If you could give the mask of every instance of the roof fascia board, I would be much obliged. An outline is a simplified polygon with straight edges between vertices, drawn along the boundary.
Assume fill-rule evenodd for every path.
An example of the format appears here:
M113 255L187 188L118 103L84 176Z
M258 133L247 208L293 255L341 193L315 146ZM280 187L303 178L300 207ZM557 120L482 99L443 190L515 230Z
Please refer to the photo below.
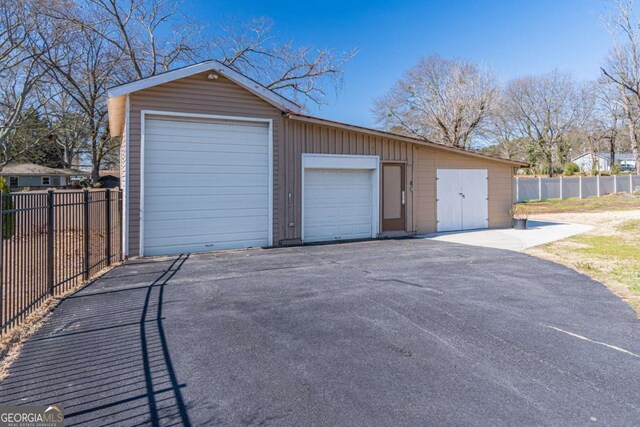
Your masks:
M227 78L274 106L286 112L300 113L301 107L293 102L254 81L249 78L214 60L210 60L201 63L188 66L108 89L108 97L112 98L128 94L190 76L207 71L215 70Z

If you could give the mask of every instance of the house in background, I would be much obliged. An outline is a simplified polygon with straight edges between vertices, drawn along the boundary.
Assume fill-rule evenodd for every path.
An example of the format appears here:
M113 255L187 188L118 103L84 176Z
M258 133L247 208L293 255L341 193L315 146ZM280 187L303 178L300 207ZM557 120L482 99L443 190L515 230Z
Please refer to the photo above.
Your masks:
M24 163L22 164L10 164L6 166L0 171L0 175L7 181L12 191L17 191L25 189L40 190L50 188L66 188L76 186L89 179L91 173L74 169L58 169L30 163Z
M119 170L100 170L99 173L99 180L100 188L109 188L111 189L120 187L120 174Z
M610 153L585 153L572 159L572 162L578 165L581 171L585 173L590 173L595 170L601 172L611 172L612 170L611 158ZM632 153L617 153L616 152L614 162L619 165L619 171L633 171L636 167L635 159Z

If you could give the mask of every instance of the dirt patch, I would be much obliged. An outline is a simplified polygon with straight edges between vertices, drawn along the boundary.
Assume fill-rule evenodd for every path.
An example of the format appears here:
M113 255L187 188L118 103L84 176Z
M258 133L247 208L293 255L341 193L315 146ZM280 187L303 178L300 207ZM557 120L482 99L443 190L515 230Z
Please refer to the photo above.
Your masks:
M563 222L569 222L593 225L594 227L591 231L559 241L528 249L526 252L532 255L565 265L591 277L603 283L613 292L628 303L640 316L640 210L630 210L626 211L553 213L532 215L532 219Z

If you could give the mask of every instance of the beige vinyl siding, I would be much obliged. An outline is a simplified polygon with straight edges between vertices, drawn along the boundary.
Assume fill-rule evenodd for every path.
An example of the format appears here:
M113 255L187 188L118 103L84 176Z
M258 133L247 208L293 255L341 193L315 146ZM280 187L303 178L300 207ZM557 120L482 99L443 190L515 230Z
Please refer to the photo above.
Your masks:
M487 169L489 178L488 187L489 200L488 202L489 222L489 228L511 227L511 219L508 212L512 204L512 184L513 166L498 161L486 160L425 147L418 147L416 156L414 196L416 200L415 218L417 234L436 232L436 169Z
M130 94L129 164L129 180L130 203L129 226L129 256L137 256L139 252L140 215L140 170L141 110L150 110L230 116L264 118L273 120L273 160L274 182L273 237L275 243L280 239L278 223L280 224L278 197L279 167L280 156L279 143L279 135L283 126L283 117L281 111L222 76L215 80L210 80L206 77L209 73L205 72Z
M302 176L301 161L303 153L359 155L375 155L380 156L381 162L389 161L406 163L407 188L409 188L413 170L414 149L415 145L410 143L329 126L293 120L285 120L285 137L286 143L281 144L281 161L284 171L280 176L285 185L281 192L280 206L282 212L286 212L287 220L281 223L281 234L286 243L297 243L301 237L302 202L301 177ZM406 231L413 232L412 213L413 197L409 190L407 198L406 214L407 218ZM287 195L290 191L293 196L292 203L288 204Z

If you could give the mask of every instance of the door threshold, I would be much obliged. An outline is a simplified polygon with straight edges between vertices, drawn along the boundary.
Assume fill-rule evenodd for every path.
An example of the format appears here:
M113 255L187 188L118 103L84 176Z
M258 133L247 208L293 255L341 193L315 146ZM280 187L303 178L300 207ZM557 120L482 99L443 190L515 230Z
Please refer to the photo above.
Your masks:
M413 237L413 233L408 232L404 230L401 231L385 231L379 234L378 237L383 239L386 238Z

